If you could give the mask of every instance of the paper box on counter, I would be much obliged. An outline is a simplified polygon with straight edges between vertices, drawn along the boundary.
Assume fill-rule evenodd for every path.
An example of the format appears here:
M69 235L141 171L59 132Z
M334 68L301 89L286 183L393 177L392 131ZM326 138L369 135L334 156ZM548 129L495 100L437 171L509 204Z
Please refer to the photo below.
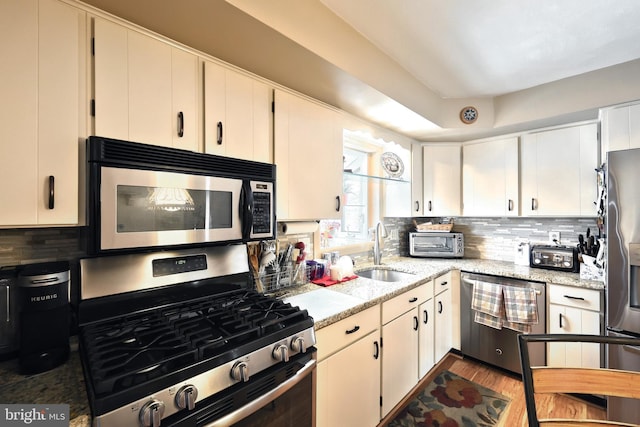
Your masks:
M602 267L598 267L595 263L595 257L590 256L582 254L582 259L583 261L580 265L580 279L591 280L605 282L605 269Z

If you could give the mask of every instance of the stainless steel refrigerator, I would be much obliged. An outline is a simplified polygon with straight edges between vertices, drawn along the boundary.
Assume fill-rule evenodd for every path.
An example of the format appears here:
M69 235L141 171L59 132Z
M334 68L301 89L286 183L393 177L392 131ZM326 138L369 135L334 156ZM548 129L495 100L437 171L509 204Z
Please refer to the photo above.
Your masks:
M633 149L608 153L607 168L607 261L606 266L607 272L606 304L607 334L611 336L640 337L640 149ZM622 346L611 346L607 351L607 363L609 368L640 371L640 347ZM632 423L640 424L640 406L628 399L610 398L608 402L608 411L609 419Z

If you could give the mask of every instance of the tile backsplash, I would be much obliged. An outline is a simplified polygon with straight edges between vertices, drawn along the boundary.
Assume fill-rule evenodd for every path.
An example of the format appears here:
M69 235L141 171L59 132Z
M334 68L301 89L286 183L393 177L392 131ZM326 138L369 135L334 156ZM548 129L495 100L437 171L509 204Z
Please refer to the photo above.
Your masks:
M14 265L54 261L74 261L86 255L84 247L85 227L62 227L56 228L14 229L0 229L0 267Z
M593 235L598 236L598 230L595 217L591 218L531 218L515 217L511 218L503 217L497 218L475 217L455 217L453 231L463 233L465 241L465 258L487 259L514 262L514 248L520 241L527 241L531 243L548 244L550 231L560 232L560 244L571 246L577 245L579 233L585 235L588 227ZM399 227L408 230L412 227L413 218L396 218ZM407 238L405 233L400 242L399 254L408 255ZM439 218L414 218L419 223L430 221L438 222Z
M492 218L456 217L454 221L453 231L462 232L465 237L465 257L506 261L513 261L515 245L522 240L527 240L532 243L547 243L549 231L559 231L561 244L566 245L577 245L579 234L586 234L587 227L591 229L591 233L597 236L596 218ZM51 261L65 260L74 261L86 255L84 248L85 227L61 227L55 228L21 229L8 229L0 230L0 267L12 265ZM388 217L383 219L390 236L385 241L383 257L402 255L408 257L408 233L412 228L413 218ZM352 254L357 263L371 260L371 253ZM312 234L303 236L292 236L296 239L305 238L312 254L313 246ZM440 218L414 218L419 224L428 220L438 221Z

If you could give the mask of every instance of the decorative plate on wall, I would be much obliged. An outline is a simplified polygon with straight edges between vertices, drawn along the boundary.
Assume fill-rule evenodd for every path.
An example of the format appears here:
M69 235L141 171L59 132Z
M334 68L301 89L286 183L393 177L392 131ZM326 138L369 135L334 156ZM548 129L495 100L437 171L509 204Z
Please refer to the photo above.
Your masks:
M384 152L381 156L381 164L386 173L391 177L396 178L402 176L404 172L404 165L401 159L397 154L390 152Z
M471 124L475 122L477 120L478 116L478 112L476 108L472 106L468 106L463 108L460 112L460 118L463 123L467 124Z

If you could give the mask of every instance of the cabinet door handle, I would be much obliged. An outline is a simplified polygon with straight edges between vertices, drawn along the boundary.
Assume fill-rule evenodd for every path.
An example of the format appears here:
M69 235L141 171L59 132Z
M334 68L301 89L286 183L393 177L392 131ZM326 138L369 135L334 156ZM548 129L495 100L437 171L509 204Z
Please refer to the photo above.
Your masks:
M559 313L559 327L562 328L563 328L563 324L562 320L563 318L562 313Z
M223 139L223 125L221 121L220 120L217 124L217 143L218 145L222 145Z
M429 201L428 204L428 211L430 211L431 213L432 209L432 201Z
M374 359L378 360L380 353L380 347L377 341L374 341L374 349L375 347L374 355Z
M346 334L351 334L357 332L360 328L357 324L354 328L349 330L345 331Z
M438 313L442 313L443 311L443 305L441 301L438 301Z
M182 138L184 135L184 115L182 111L181 111L179 112L178 113L178 129L177 133L178 137Z
M413 317L414 321L414 330L417 331L419 327L419 321L417 316L415 316Z
M577 297L569 295L563 295L564 297L569 299L576 300L584 301L585 299L582 297Z
M426 324L428 323L428 311L426 310L423 311L424 317L423 323Z
M420 203L419 201L415 201L415 211L418 212L419 212L420 208Z
M536 210L537 208L537 206L535 198L532 198L531 201L531 210Z
M336 212L339 212L341 208L341 200L340 196L336 196Z
M417 301L419 299L416 297L414 297L410 299L409 302L409 303L413 303Z
M513 211L514 205L513 201L514 200L510 199L508 201L508 211Z
M49 189L48 208L50 209L54 209L55 197L55 179L53 175L49 177Z

